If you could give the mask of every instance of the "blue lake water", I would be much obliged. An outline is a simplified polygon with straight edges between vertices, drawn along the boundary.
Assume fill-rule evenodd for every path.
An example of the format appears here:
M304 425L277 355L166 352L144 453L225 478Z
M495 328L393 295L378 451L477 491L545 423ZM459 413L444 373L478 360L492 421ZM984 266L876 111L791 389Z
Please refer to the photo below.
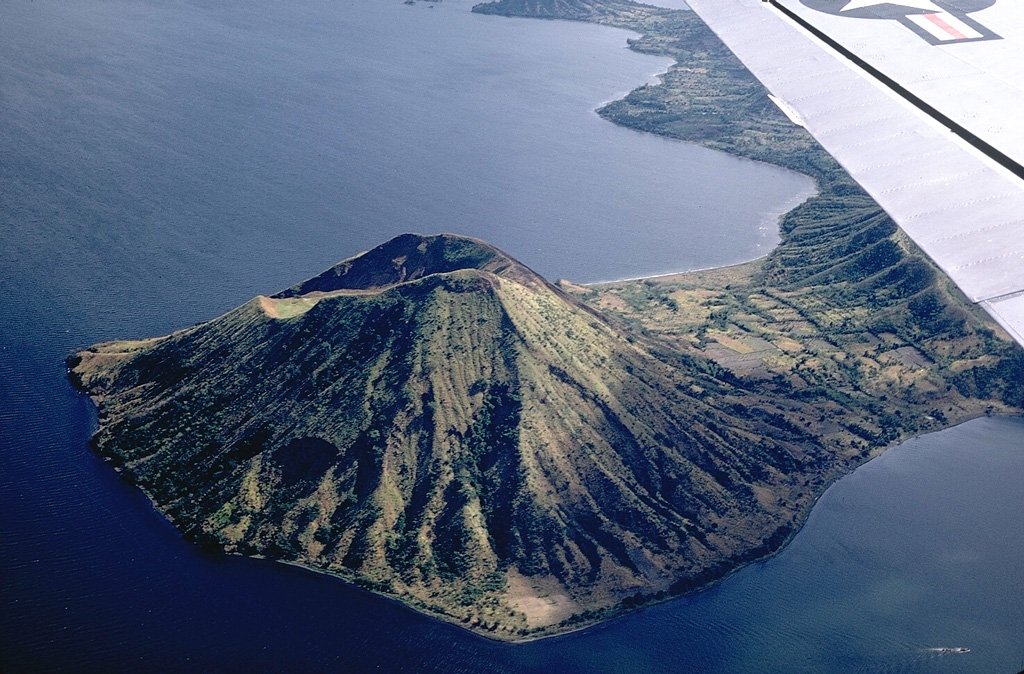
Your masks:
M810 192L809 180L783 171L615 127L594 115L593 108L648 80L668 62L628 52L623 32L586 25L477 16L460 0L404 6L398 0L263 2L39 0L0 3L0 671L131 671L742 672L746 671L1011 672L1019 665L1024 625L1019 484L1024 474L1024 420L985 419L914 441L838 482L821 501L804 530L784 552L709 591L564 637L516 647L492 643L324 577L280 565L204 554L191 546L88 450L92 405L68 387L61 361L70 351L104 339L158 335L216 315L259 293L273 292L402 231L455 231L489 239L548 277L590 281L730 263L764 254L775 241L774 217ZM968 655L939 655L929 647L971 646Z

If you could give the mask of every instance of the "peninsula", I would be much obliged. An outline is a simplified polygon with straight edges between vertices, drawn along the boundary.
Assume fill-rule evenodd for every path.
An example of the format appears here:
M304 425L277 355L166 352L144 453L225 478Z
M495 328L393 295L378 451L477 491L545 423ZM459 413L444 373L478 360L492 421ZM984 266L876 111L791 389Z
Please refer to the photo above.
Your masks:
M625 2L529 1L481 6L481 11L594 20L639 30L633 47L673 55L679 62L657 87L644 87L600 112L615 121L803 171L816 179L820 194L785 217L780 247L763 260L726 269L594 287L550 283L487 243L452 235L399 237L275 295L258 297L219 318L160 338L98 344L68 358L71 380L97 402L100 426L93 445L191 540L230 552L268 557L324 571L497 639L516 640L558 633L709 584L747 562L772 554L788 540L828 483L899 439L987 413L1014 411L1024 403L1024 356L987 317L978 314L826 153L773 106L757 83L692 15Z
M503 637L589 620L704 584L738 564L779 548L821 487L860 455L813 436L759 382L744 382L699 354L687 354L611 321L492 247L466 237L404 235L277 295L259 298L207 323L157 339L102 344L75 355L70 364L74 381L98 402L101 423L94 444L190 538L232 551L281 559L328 571L435 613Z

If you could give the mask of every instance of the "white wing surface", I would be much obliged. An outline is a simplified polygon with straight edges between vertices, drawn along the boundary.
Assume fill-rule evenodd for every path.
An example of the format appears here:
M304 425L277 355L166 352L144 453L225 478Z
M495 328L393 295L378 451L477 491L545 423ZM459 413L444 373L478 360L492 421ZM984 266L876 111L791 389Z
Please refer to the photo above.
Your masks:
M792 109L810 132L974 302L981 304L1024 346L1024 4L1013 0L906 0L906 4L852 0L689 0L690 5L782 104Z

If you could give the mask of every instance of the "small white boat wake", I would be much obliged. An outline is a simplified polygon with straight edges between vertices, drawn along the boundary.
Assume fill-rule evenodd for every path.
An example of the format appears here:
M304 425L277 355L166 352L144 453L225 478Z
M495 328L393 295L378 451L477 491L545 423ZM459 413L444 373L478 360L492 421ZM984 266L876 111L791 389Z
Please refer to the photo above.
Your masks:
M927 651L941 655L964 654L971 652L969 647L935 647L926 649Z

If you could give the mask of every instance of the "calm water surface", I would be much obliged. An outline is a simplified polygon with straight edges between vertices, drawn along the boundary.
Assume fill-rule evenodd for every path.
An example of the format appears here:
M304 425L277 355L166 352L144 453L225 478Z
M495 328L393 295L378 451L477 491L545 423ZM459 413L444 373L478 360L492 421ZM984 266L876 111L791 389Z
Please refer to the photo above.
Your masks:
M159 334L209 318L261 292L272 292L401 231L457 231L489 239L546 275L586 281L722 264L757 256L774 244L774 215L809 193L808 180L779 170L613 127L591 112L668 65L624 50L625 33L590 26L476 16L462 0L407 6L392 0L325 2L154 2L35 0L0 4L0 671L435 671L439 672L860 671L980 672L1013 670L1020 655L1024 600L1019 561L1024 539L1016 502L1024 469L1024 421L989 418L910 443L833 486L791 547L768 563L751 567L714 589L570 636L518 647L493 644L323 577L279 565L206 555L185 544L142 498L88 452L92 406L67 385L61 359L72 350L105 339ZM975 649L967 656L939 656L928 648L960 645Z

